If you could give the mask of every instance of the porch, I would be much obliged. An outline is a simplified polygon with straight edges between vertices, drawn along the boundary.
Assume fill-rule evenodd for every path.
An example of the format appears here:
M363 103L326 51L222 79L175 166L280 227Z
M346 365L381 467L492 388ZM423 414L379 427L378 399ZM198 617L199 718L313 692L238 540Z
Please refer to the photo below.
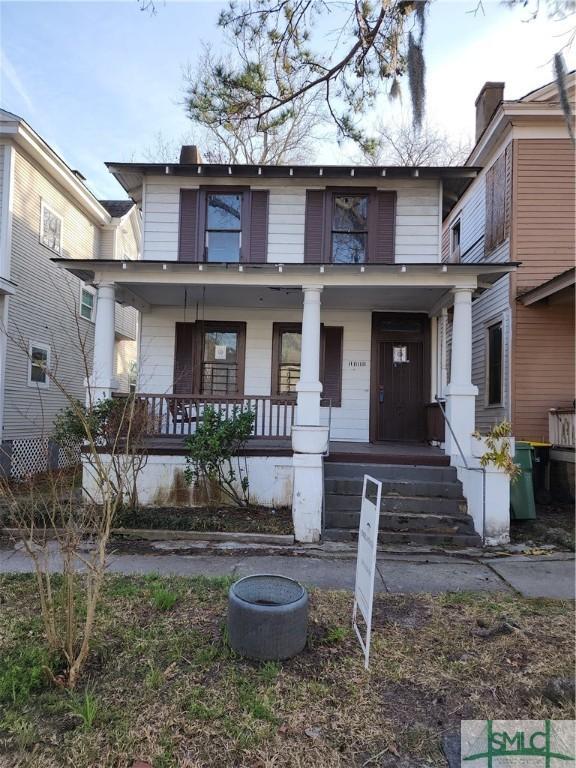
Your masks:
M485 497L470 463L476 389L471 382L471 310L473 295L515 267L509 264L305 265L116 264L82 265L99 285L92 387L97 397L111 394L111 369L107 341L115 299L132 303L141 309L139 387L150 425L147 441L150 495L177 485L185 439L194 432L210 405L228 417L235 409L250 409L255 415L254 433L245 450L260 504L292 503L297 539L314 542L321 534L324 497L323 463L335 464L457 467L476 527L485 530ZM428 417L438 396L444 397L451 426L441 447L429 445L429 440L442 441L443 435L430 435ZM499 503L494 538L506 536L508 521L502 519L503 504ZM453 306L450 365L448 369L448 308Z

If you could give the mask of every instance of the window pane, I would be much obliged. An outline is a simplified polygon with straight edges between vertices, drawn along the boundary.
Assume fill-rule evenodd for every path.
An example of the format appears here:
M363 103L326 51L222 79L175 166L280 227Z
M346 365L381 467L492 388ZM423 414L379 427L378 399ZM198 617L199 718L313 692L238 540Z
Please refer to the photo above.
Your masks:
M212 230L241 230L241 194L208 194L207 229Z
M367 234L355 234L333 233L332 261L335 263L365 263Z
M278 390L279 394L284 394L296 392L296 385L300 378L300 364L280 364L279 375Z
M301 332L283 332L281 335L281 343L280 364L297 364L299 367L301 354Z
M216 331L205 331L204 338L202 376L202 392L209 395L225 395L236 394L238 390L237 373L238 333L233 331Z
M488 333L489 353L488 400L489 404L499 404L502 400L502 325L489 327Z
M365 231L367 227L368 198L365 196L336 196L335 203L333 230L349 232L354 231Z
M43 208L42 236L42 243L51 249L57 252L60 252L61 227L61 220L47 208Z
M230 364L204 363L203 368L202 393L209 395L232 395L237 393L237 364Z
M211 362L216 361L221 362L236 362L237 356L238 334L235 332L229 332L211 331L205 333L204 340L204 362Z
M240 232L207 232L207 261L212 262L239 262L240 258Z
M47 378L46 371L48 356L47 350L35 347L32 347L31 352L31 370L30 377L32 382L37 383L46 383Z

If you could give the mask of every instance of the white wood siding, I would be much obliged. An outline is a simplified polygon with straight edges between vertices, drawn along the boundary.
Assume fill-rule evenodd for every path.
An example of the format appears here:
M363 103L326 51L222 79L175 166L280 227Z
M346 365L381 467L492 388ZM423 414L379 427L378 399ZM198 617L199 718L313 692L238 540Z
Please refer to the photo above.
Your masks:
M332 326L343 326L342 407L332 409L332 440L369 441L370 344L371 334L371 311L341 311L327 310L322 313L322 323ZM249 395L271 395L272 322L301 322L301 311L293 310L279 311L206 307L205 320L246 321L246 334L245 393ZM151 311L141 315L141 333L138 390L143 392L171 393L173 383L175 322L183 320L182 308L164 307L153 307ZM350 367L350 361L366 361L366 367ZM322 409L324 422L328 417L328 409Z
M396 226L396 261L402 263L436 262L440 260L439 247L440 219L440 182L435 180L410 179L406 180L380 180L377 188L397 191ZM194 179L187 183L180 178L150 177L145 181L143 219L143 258L151 260L159 259L173 261L178 259L178 237L180 189L199 186ZM266 188L270 190L268 245L268 261L274 263L299 263L303 262L305 198L306 186L272 179ZM348 182L347 186L358 188L369 185ZM242 179L235 179L234 183L239 184ZM204 179L203 184L212 180ZM309 183L308 188L314 187Z
M30 341L48 344L51 351L51 366L57 370L57 375L69 392L80 399L84 399L84 367L75 319L80 295L80 281L51 262L51 257L57 255L39 243L41 200L45 200L63 219L62 236L62 255L72 258L90 259L99 256L99 230L53 182L19 149L15 154L13 209L11 279L18 285L17 292L9 301L8 337L6 360L6 379L3 439L38 437L50 433L54 416L65 404L65 399L53 384L47 389L38 390L28 386L28 358L21 345L27 346ZM90 356L93 342L93 323L79 318L80 332Z

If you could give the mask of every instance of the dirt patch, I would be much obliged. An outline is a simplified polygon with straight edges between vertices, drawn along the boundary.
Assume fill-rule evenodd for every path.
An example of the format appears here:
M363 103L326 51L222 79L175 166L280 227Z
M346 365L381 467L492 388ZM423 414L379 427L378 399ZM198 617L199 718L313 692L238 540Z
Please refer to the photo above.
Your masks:
M372 618L374 627L385 627L392 624L411 630L417 629L428 623L432 614L432 610L428 601L414 596L390 595L383 596L375 595Z
M511 520L510 538L512 543L522 543L535 546L552 545L562 550L575 551L575 508L573 504L557 504L536 505L536 520Z
M124 510L117 521L117 527L153 530L260 533L277 534L293 534L291 510L285 508L273 509L256 506L242 508L230 506L210 507L178 507L145 507L135 510Z

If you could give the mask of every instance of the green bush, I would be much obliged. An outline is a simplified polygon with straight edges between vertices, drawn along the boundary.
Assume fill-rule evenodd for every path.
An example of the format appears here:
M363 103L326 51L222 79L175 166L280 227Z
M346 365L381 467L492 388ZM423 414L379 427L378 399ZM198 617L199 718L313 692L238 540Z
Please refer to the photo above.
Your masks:
M189 452L186 458L185 479L190 484L197 482L203 486L208 498L215 483L230 500L239 505L244 506L249 505L249 484L245 459L242 465L239 455L252 434L255 418L254 412L250 410L242 411L235 405L232 415L228 416L212 406L206 406L201 423L197 427L196 432L186 440L186 446Z

